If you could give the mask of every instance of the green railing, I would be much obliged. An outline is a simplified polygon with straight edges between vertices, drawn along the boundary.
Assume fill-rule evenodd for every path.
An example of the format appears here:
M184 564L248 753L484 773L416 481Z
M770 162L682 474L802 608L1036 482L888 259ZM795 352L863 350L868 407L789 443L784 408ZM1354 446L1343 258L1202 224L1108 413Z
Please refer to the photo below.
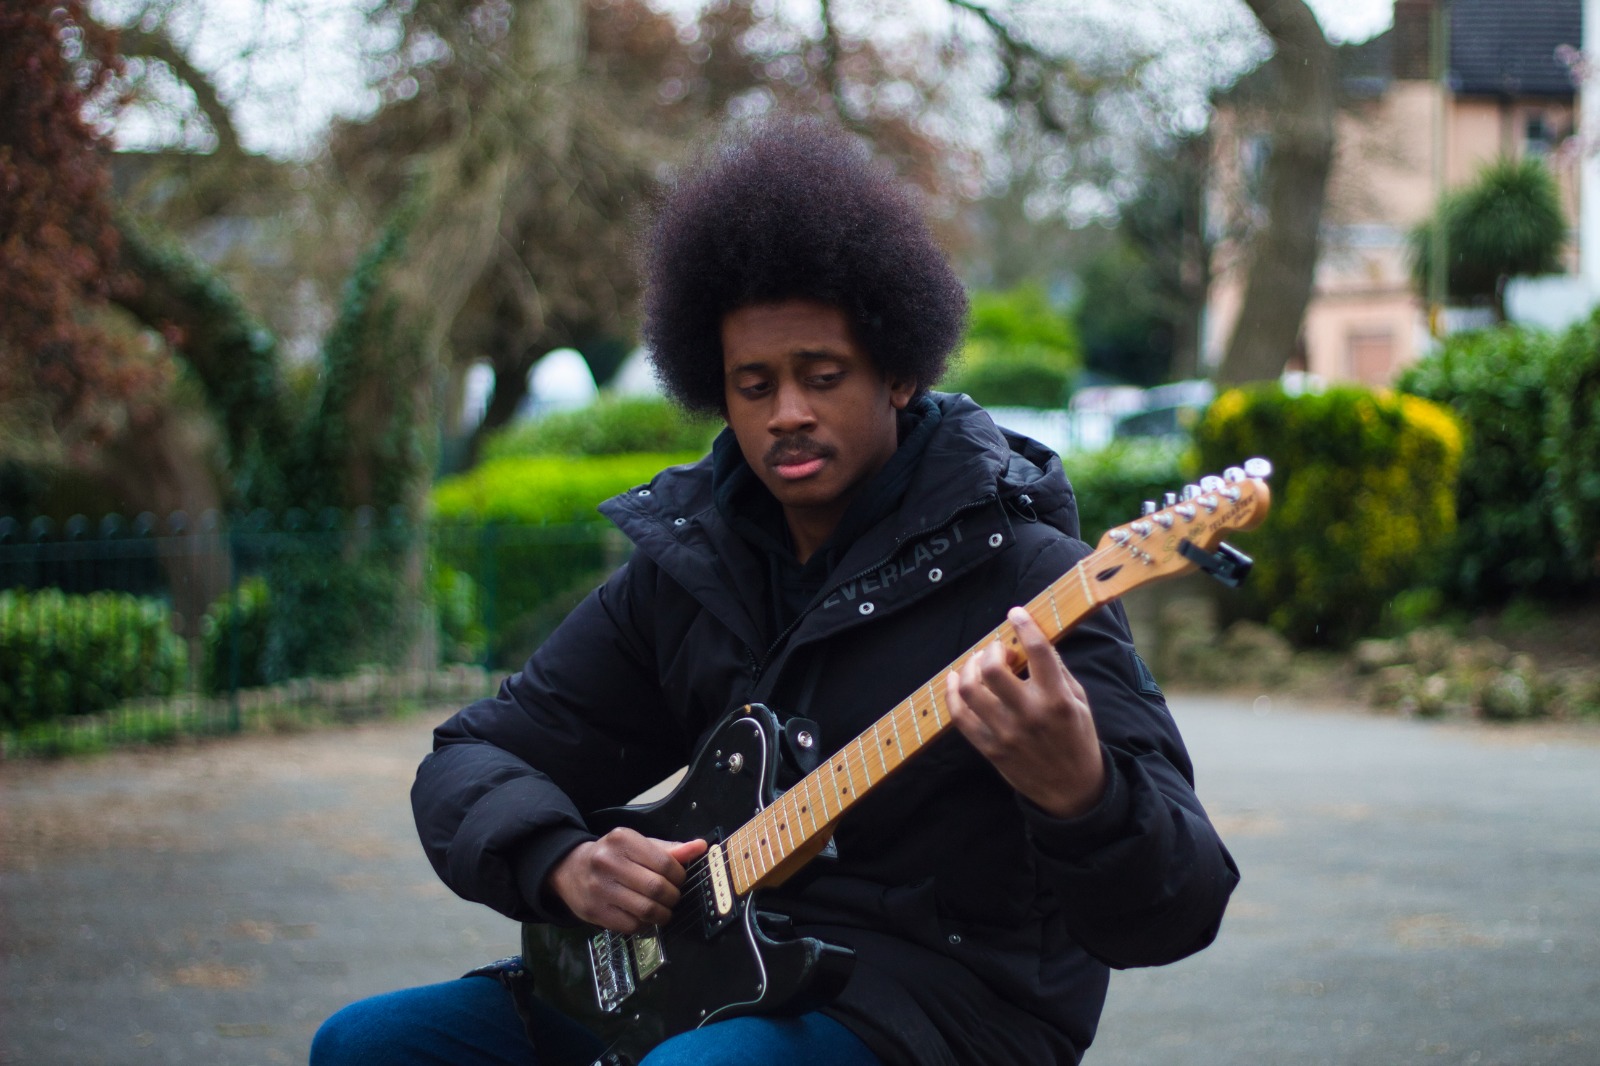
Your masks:
M291 727L391 712L413 706L462 704L490 692L499 675L514 668L570 607L625 557L626 545L607 525L417 525L369 511L294 511L279 514L109 517L95 523L78 517L61 524L0 517L0 752L7 756L82 750L190 735Z

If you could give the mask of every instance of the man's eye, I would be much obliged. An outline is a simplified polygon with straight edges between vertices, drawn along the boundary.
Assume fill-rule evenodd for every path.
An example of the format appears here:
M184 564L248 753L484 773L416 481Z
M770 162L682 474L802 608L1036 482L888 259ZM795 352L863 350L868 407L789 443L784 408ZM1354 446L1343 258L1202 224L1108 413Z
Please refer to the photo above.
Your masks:
M827 387L837 383L843 376L843 372L832 372L813 375L809 378L812 384L817 387Z
M764 381L738 385L736 389L742 397L753 399L765 394L770 388L770 383Z

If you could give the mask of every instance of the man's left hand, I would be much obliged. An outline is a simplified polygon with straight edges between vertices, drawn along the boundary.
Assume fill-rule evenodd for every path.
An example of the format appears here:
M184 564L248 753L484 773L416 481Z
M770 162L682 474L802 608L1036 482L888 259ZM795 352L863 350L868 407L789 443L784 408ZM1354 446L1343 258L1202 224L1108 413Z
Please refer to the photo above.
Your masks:
M1017 791L1048 813L1065 819L1089 812L1099 800L1105 788L1105 772L1099 742L1084 689L1066 668L1052 644L1024 608L1016 607L1007 616L1017 632L1028 677L1016 675L1000 641L981 650L959 671L947 675L947 703L953 723Z

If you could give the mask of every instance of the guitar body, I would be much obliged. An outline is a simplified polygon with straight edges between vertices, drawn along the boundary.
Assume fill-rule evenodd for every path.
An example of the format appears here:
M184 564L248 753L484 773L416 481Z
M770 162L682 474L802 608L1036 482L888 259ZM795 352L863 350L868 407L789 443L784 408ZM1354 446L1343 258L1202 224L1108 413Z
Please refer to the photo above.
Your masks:
M703 861L692 864L679 907L667 925L629 937L586 926L571 928L530 924L523 926L524 961L540 998L600 1036L612 1051L636 1059L668 1037L713 1022L747 1014L795 1013L813 1008L835 996L849 975L854 955L848 948L785 934L783 917L758 911L759 891L733 897L725 910L717 907ZM622 826L654 838L677 841L701 839L717 845L774 800L780 734L775 717L765 706L753 705L730 714L715 729L675 790L655 803L602 810L588 819L597 834Z

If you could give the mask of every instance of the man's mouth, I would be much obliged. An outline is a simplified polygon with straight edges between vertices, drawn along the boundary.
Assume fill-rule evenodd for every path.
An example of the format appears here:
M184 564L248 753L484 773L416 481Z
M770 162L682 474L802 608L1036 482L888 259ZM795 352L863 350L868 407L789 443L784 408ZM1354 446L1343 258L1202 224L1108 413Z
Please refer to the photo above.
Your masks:
M830 455L829 449L813 444L787 445L779 443L766 456L766 465L785 480L799 480L813 476L824 466Z

